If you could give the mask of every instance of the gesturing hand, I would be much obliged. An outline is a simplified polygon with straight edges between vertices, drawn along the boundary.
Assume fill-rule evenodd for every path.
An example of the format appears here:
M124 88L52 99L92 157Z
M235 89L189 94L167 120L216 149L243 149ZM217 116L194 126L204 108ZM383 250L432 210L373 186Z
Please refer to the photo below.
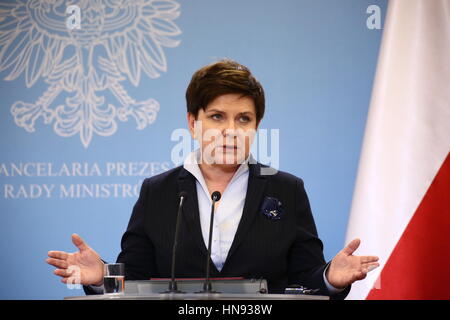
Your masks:
M358 239L354 239L342 250L334 257L328 269L326 274L328 282L334 287L340 289L344 288L356 281L364 279L368 272L379 266L378 257L374 256L354 256L353 254L359 246L361 241Z
M84 242L82 238L76 234L72 234L72 242L79 250L78 252L70 253L59 251L49 251L48 254L49 258L45 262L58 268L53 273L63 278L60 281L67 284L69 279L75 270L75 267L79 273L80 278L79 280L82 285L101 285L103 282L103 263L98 254Z

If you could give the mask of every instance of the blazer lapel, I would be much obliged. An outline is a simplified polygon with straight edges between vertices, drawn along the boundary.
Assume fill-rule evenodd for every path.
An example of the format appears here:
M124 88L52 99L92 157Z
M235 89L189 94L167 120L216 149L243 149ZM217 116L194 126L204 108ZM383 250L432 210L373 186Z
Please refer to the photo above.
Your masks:
M204 242L200 223L198 201L196 185L195 179L186 169L182 168L179 175L178 182L179 192L184 191L188 192L186 199L183 210L183 219L186 223L190 231L190 234L201 251L206 257L207 255L207 249Z
M224 266L225 267L229 258L236 250L244 239L256 216L264 193L267 180L267 176L261 174L261 164L258 163L254 164L249 164L249 178L245 202L241 219L231 247L227 256Z

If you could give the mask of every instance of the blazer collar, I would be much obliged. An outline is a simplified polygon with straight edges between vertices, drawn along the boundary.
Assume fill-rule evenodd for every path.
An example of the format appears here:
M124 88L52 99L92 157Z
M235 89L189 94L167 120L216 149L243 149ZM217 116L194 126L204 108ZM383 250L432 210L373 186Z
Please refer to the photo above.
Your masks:
M198 198L197 194L196 181L195 177L188 171L182 167L181 168L178 179L178 192L185 191L188 193L183 209L183 220L186 221L192 237L197 244L202 253L206 256L207 254L207 248L206 248L203 240L200 222L199 213Z
M252 164L249 163L249 178L246 196L242 216L236 233L222 270L226 268L227 263L232 255L233 255L245 238L256 216L265 191L267 180L268 180L266 175L261 174L264 167L260 163Z

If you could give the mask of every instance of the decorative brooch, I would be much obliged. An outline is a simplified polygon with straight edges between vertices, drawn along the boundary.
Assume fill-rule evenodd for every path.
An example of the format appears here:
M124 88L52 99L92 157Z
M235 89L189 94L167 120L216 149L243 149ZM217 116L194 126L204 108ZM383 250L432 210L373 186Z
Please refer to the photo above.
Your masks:
M284 207L283 209L282 204L277 198L271 197L265 197L261 207L262 214L263 213L268 219L273 220L280 220L284 214Z

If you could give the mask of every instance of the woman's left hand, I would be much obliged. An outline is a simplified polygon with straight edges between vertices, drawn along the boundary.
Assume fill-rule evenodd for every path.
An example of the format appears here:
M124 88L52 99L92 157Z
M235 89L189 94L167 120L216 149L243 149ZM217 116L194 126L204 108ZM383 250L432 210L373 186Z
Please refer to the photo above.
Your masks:
M334 287L340 289L344 288L356 281L364 279L368 272L379 266L377 262L379 258L375 256L354 256L353 254L360 245L360 239L354 239L342 250L334 257L327 271L326 276L329 283Z

